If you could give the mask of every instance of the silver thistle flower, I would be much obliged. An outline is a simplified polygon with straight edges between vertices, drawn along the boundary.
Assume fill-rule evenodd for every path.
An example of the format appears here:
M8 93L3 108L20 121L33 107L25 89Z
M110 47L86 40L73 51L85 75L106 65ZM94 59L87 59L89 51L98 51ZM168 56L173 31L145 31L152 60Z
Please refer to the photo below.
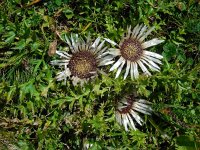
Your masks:
M165 40L160 40L156 38L153 39L148 41L144 42L144 39L151 33L154 28L155 27L151 27L148 31L146 26L144 25L138 25L132 30L131 31L131 26L129 27L127 32L123 37L120 42L119 45L115 42L107 38L104 38L106 41L118 47L119 48L110 48L110 54L114 55L115 56L120 56L120 57L116 63L110 68L110 71L117 69L116 78L119 77L120 74L125 64L126 64L126 71L124 75L125 80L128 75L130 71L131 79L140 77L139 76L138 65L139 65L142 71L146 74L150 76L151 74L148 70L146 66L148 66L150 70L155 71L160 71L160 67L156 64L162 64L160 60L164 57L154 52L146 51L145 49L159 44L163 42Z
M116 119L119 124L124 126L126 131L130 130L128 129L128 125L131 129L136 130L135 123L136 122L140 125L142 126L143 120L140 116L139 113L145 114L147 115L151 115L152 110L150 106L151 103L143 99L134 99L134 97L132 96L128 96L122 99L122 100L118 102L117 107L115 113Z
M77 85L78 82L82 85L90 79L95 77L96 76L100 66L103 66L108 65L113 63L115 61L112 61L113 57L113 56L109 54L107 47L104 47L105 40L101 42L101 40L99 36L93 43L91 40L89 35L86 40L85 42L82 38L79 38L77 34L75 35L71 34L71 37L69 37L65 36L65 40L68 46L69 52L63 51L56 51L56 55L57 54L63 59L59 60L55 60L51 61L52 66L53 65L57 65L64 69L63 71L59 72L56 78L59 82L61 80L65 80L68 78L72 79L73 85Z

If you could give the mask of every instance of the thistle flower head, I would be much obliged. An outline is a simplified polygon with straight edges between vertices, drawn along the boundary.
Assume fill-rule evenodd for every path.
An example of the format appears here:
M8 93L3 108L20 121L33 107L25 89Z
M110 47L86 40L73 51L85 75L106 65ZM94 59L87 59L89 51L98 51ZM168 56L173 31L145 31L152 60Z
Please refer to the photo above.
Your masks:
M118 101L115 113L116 119L119 124L124 126L126 131L130 130L127 128L129 127L134 130L136 130L136 128L135 123L136 123L142 126L143 120L140 116L139 113L145 114L147 115L151 115L152 110L150 106L151 103L143 99L135 99L134 96L130 95L125 97L119 101Z
M60 56L61 60L55 60L51 61L52 66L53 65L58 65L59 67L64 69L63 71L59 72L56 78L59 82L61 80L65 80L68 78L72 79L73 85L77 85L79 82L82 85L90 79L95 77L96 76L100 66L109 65L107 64L111 64L115 61L112 61L113 57L107 50L107 47L104 46L105 41L101 41L100 37L99 37L93 42L88 35L86 41L81 38L82 37L79 38L77 34L75 35L71 34L71 37L65 36L65 40L68 46L69 52L63 51L56 51L56 53Z
M149 29L144 25L137 25L132 31L131 26L127 29L127 33L125 33L121 40L119 44L109 39L105 38L106 41L116 46L118 48L110 48L110 54L111 54L115 56L119 56L119 58L114 64L111 68L110 71L117 69L116 78L119 77L120 74L122 70L126 63L126 70L124 76L125 80L128 75L130 71L131 79L139 77L139 73L138 68L140 67L141 69L145 74L150 76L151 74L147 68L147 66L150 70L155 71L159 71L160 69L159 65L157 64L162 64L160 60L164 57L154 52L146 51L145 49L149 48L149 47L157 45L163 42L165 40L160 40L156 38L153 39L148 41L144 42L144 39L151 33L154 28L155 27L153 27Z

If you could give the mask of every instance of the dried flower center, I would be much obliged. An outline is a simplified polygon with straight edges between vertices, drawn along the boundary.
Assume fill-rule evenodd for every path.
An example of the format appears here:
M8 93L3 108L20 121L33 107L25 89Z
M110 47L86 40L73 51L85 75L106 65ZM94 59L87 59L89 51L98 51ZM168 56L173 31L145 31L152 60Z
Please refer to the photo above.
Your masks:
M134 100L130 97L127 98L127 103L125 107L118 109L118 111L122 114L124 114L129 113L132 108L132 107Z
M73 76L76 76L82 79L85 78L89 78L94 75L94 72L95 74L97 68L97 64L94 54L90 53L92 52L86 51L79 51L81 52L74 53L69 62L69 68Z
M130 39L123 40L125 41L122 44L120 49L122 57L127 60L131 61L132 62L136 61L142 56L143 50L141 45L140 42L139 42L135 40L130 38Z

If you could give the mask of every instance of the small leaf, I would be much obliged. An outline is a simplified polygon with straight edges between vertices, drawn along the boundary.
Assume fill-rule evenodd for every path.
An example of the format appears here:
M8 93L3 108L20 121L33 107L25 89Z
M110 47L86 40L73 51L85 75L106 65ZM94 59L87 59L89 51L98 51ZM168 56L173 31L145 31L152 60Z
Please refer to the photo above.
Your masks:
M60 0L55 0L56 5L60 6L62 1Z
M20 40L18 43L17 41L17 45L11 49L15 49L22 50L24 47L25 49L26 44L26 40L24 39Z
M168 62L174 55L175 57L176 51L176 45L172 43L166 43L163 48L164 51L162 55L166 58L167 58Z
M6 43L10 43L14 41L15 37L16 34L12 31L8 32L9 33L5 36L9 37L5 40Z

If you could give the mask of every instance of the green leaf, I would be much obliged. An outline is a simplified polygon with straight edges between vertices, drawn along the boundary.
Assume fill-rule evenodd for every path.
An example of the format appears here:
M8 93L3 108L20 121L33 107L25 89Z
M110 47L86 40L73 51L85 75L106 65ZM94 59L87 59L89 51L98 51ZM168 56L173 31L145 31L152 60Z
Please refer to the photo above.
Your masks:
M169 61L170 60L175 56L176 52L176 45L172 43L166 43L163 48L164 51L163 51L162 55Z
M67 8L63 10L63 12L65 15L67 19L71 19L74 15L73 11L71 9Z
M26 44L26 40L24 39L20 40L19 42L17 42L16 46L11 49L16 49L21 50L25 48Z
M191 136L180 136L176 138L176 144L180 146L186 147L190 149L197 149L197 147L200 147L200 142L195 141L193 137Z
M5 35L7 38L5 41L6 43L10 43L14 41L16 35L15 32L11 31L9 32Z
M56 5L60 6L62 2L61 0L55 0Z

